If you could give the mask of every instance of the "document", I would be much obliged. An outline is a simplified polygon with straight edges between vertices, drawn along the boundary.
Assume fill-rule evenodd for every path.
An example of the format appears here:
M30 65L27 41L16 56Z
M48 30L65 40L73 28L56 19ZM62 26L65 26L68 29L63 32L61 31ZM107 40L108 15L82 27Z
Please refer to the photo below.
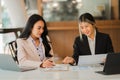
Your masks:
M102 62L106 59L106 55L108 54L98 54L96 55L91 55L79 56L78 66L79 64L79 66L88 65L97 64L104 63Z
M68 71L69 66L65 64L56 64L56 65L50 68L44 68L41 70L46 71Z

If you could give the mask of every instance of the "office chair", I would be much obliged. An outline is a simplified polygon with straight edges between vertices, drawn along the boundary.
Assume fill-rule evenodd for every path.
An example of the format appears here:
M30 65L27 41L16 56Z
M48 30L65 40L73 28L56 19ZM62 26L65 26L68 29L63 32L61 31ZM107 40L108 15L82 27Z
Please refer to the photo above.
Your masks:
M17 54L17 45L16 41L12 41L8 43L9 48L12 56L14 60L14 61L18 63Z

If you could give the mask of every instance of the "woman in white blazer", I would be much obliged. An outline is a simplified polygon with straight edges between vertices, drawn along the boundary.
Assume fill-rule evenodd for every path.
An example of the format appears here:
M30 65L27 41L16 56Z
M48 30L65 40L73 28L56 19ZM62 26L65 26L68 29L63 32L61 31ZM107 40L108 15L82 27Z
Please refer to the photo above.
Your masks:
M51 47L47 34L48 36L48 32L47 28L46 23L42 16L36 14L32 14L34 15L30 16L28 20L25 28L17 40L17 51L18 51L17 55L20 67L21 66L37 67L50 67L54 66L54 63L49 59L48 58L48 57L52 57L53 56L53 52Z

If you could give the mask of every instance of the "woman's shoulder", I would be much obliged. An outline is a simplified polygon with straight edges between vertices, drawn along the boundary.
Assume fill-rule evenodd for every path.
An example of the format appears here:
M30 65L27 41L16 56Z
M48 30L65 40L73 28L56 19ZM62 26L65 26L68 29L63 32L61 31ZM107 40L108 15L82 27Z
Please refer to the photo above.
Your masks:
M101 32L97 32L98 35L103 36L109 36L109 34Z
M16 39L16 42L25 42L27 40L24 38L20 38Z
M110 38L109 34L100 32L99 32L96 34L100 37L105 38Z
M75 39L78 39L76 40L80 39L82 37L83 38L88 37L86 35L82 34L82 35L80 38L80 34L78 37L77 35Z
M79 40L80 38L80 36L76 36L75 39L75 40Z

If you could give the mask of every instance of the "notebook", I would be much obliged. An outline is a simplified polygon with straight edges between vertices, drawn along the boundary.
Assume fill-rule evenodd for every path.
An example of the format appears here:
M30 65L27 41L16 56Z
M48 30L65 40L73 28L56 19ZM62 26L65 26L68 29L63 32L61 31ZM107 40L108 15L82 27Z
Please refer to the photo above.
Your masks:
M19 71L20 72L32 70L36 69L36 67L19 67L17 63L13 60L12 56L7 54L0 54L0 69L14 71Z
M98 54L94 55L89 55L79 56L78 65L81 66L87 66L97 64L103 63L105 58L106 58L106 55L108 54Z
M120 74L120 53L109 53L106 58L106 61L104 65L103 71L97 71L97 73L106 74L104 75L116 74Z

